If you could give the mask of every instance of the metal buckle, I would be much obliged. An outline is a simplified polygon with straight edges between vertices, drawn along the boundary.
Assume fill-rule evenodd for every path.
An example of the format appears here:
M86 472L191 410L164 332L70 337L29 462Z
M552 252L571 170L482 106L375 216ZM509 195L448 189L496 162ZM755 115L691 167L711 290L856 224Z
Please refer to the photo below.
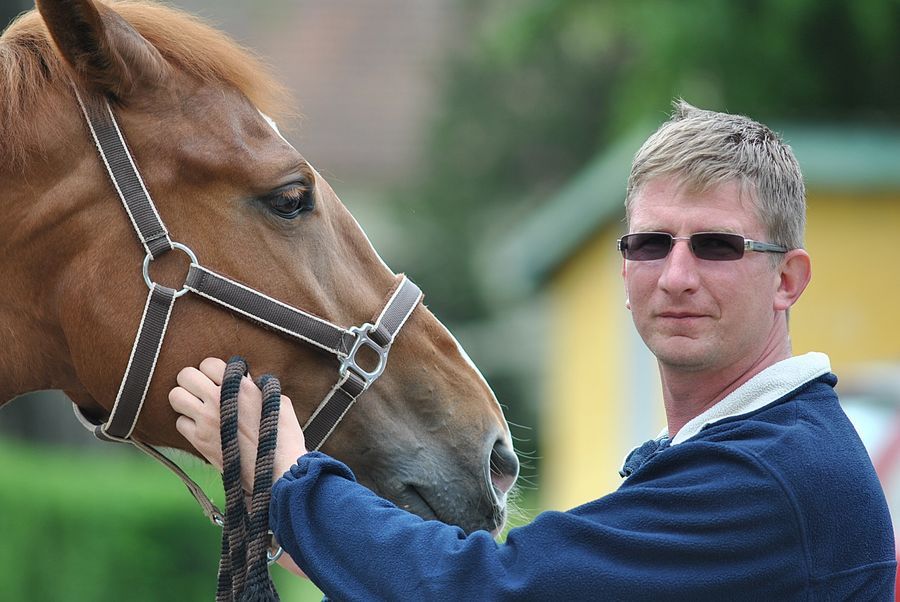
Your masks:
M270 542L267 551L267 564L270 566L279 560L284 551L282 546L277 541L272 530L269 530L268 533L270 538Z
M153 260L153 256L149 253L144 258L142 269L143 277L148 288L152 289L154 282L150 280L149 269L149 263ZM180 250L187 254L192 264L198 264L198 259L192 250L188 247L180 243L172 242L172 248ZM181 297L189 291L188 287L184 286L174 294L175 298Z
M353 369L357 376L364 379L366 388L382 374L386 365L388 351L388 347L381 347L368 335L377 328L370 322L358 327L350 327L349 332L356 336L353 344L346 357L341 361L340 372L341 377L345 376L348 369ZM370 371L364 369L356 362L356 355L363 344L376 352L378 356L378 364L374 370Z

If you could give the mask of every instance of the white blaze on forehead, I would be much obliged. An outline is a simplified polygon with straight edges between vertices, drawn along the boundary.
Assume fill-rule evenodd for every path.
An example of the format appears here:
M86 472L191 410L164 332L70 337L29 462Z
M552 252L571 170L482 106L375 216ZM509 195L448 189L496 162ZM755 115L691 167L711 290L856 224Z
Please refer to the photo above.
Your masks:
M277 134L283 140L294 149L293 145L284 138L279 129L276 122L270 117L261 111L259 111L260 114L264 119Z

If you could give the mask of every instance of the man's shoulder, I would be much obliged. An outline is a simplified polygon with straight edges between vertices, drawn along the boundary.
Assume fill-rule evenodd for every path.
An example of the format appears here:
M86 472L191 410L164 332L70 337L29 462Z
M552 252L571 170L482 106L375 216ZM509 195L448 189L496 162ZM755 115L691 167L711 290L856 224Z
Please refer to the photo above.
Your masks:
M806 455L823 460L829 457L840 458L846 461L870 463L865 449L858 435L841 407L833 386L837 379L831 374L827 374L808 382L769 404L746 414L734 416L708 425L684 444L703 442L714 443L751 454L777 466L785 462L793 464Z
M721 457L744 456L748 463L741 474L752 474L751 464L761 469L757 476L769 479L793 508L793 513L804 536L813 574L824 578L828 574L863 566L859 559L886 560L893 557L892 527L883 492L871 461L856 431L841 408L837 397L829 383L813 381L791 394L751 414L708 426L695 437L677 446L685 457L702 453ZM723 479L730 478L724 471L739 464L714 461Z
M862 494L875 501L868 505L875 514L883 509L883 493L870 459L857 433L842 409L834 390L832 376L815 379L768 405L745 415L732 417L706 426L693 437L654 454L635 476L639 477L633 484L649 479L658 484L713 481L725 489L764 489L775 492L801 516L824 504L829 506L829 512Z

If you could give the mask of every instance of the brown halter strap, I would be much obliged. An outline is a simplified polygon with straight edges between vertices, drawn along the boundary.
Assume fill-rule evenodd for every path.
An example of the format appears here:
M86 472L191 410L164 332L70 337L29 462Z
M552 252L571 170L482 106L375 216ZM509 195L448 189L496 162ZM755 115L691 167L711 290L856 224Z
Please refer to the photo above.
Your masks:
M339 362L339 379L303 427L308 449L319 449L358 398L383 372L393 340L423 297L421 290L405 276L401 276L384 308L373 322L346 329L275 299L202 266L189 248L171 240L132 158L108 101L104 98L92 97L87 104L73 84L76 96L107 172L146 252L142 271L149 292L128 364L110 415L104 423L92 420L74 406L79 420L101 440L131 443L167 466L181 478L211 521L221 526L222 515L200 488L176 465L156 449L132 438L150 383L175 300L189 291L285 336L310 344L336 356ZM184 251L192 261L183 289L177 291L150 281L148 263L174 248ZM357 353L363 345L375 352L379 361L373 370L365 370L356 360Z

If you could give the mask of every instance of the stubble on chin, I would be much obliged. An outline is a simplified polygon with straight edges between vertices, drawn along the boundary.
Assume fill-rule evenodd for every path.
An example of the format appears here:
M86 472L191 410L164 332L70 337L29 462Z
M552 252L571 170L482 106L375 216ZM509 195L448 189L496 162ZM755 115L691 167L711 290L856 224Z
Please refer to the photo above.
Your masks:
M720 355L715 349L710 348L701 341L697 339L681 336L668 336L661 340L648 342L648 347L658 361L660 368L689 373L701 372L709 369L714 366Z

